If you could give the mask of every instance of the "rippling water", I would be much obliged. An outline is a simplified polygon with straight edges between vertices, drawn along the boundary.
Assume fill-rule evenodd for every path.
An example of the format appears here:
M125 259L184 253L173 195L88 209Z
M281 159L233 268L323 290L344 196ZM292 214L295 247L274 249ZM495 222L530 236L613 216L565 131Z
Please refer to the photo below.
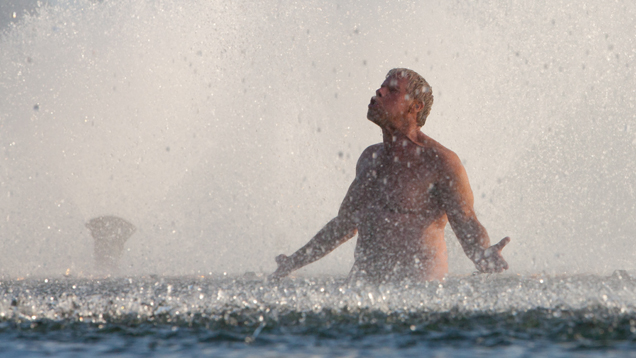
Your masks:
M551 356L619 356L636 354L636 281L627 272L619 271L610 276L585 275L577 276L514 276L510 275L451 277L441 283L368 286L360 283L346 284L343 279L317 277L307 278L298 277L273 284L258 274L239 277L217 276L187 277L165 277L151 276L122 278L88 279L71 277L4 280L0 282L0 350L18 356L64 355L75 356L90 354L137 356L196 356L200 355L259 356L419 356L423 354L463 356L489 355L524 356L539 354Z
M635 272L616 271L613 275L452 276L442 283L372 287L345 283L343 278L299 277L272 284L259 274L236 276L183 276L200 272L273 271L275 255L295 251L330 218L354 176L355 159L380 133L365 119L366 105L388 68L406 66L423 72L436 90L434 114L424 130L459 154L469 171L478 209L492 236L510 235L514 241L504 253L515 272L610 272L615 268L635 269L633 255L636 156L634 1L435 2L335 1L108 0L0 0L0 277L0 356L350 356L636 356ZM91 272L92 241L83 224L92 217L107 214L123 215L140 229L128 244L121 267L129 277L97 279L80 276L61 277L62 272ZM311 266L314 274L349 270L353 245ZM451 272L473 267L454 242L463 261L451 260ZM180 276L141 276L150 273L169 273Z

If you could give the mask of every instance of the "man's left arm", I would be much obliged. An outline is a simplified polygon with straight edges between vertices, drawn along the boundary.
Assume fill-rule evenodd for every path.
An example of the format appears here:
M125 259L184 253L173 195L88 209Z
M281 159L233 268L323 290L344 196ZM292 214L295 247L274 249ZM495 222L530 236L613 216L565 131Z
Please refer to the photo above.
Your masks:
M510 242L510 238L506 237L496 244L491 246L488 234L477 218L473 208L474 200L466 172L458 157L453 152L444 164L443 177L440 184L440 191L442 204L446 212L449 222L459 241L465 253L473 262L479 271L488 273L501 272L509 268L501 253L502 249Z

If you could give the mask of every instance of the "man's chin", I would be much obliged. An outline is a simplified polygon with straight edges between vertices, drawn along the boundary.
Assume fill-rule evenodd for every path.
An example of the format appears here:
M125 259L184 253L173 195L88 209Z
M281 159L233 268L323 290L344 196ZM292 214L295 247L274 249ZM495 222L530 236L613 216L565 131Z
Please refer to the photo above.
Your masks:
M370 108L369 108L367 112L367 119L372 122L378 124L379 120L379 116L378 113Z
M370 112L367 116L367 119L372 122L381 127L384 127L385 121L381 117L376 115L372 115Z

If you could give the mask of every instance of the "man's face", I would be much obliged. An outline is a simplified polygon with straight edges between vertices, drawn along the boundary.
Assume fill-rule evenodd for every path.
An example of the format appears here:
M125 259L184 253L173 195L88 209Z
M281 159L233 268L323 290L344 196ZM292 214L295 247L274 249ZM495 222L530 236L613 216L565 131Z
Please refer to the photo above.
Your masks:
M368 109L367 118L378 125L383 128L390 126L397 128L402 127L398 124L406 119L405 116L411 106L412 102L407 93L407 88L408 80L403 77L394 75L386 79L378 90L376 90L376 95L372 97Z

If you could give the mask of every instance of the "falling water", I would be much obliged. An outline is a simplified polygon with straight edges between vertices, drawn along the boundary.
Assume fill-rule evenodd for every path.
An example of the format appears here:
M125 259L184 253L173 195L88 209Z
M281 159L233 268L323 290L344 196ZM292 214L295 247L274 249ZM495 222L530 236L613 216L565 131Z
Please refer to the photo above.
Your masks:
M424 131L459 154L471 178L478 214L494 240L510 234L515 241L505 250L513 272L600 272L634 268L631 243L636 233L636 163L635 6L630 2L583 4L565 1L527 4L417 3L374 1L365 6L351 1L270 2L172 1L50 1L41 7L3 12L0 52L0 219L1 273L6 275L55 274L91 271L91 241L83 223L98 215L117 215L132 221L140 230L129 242L122 266L125 272L184 274L217 272L272 271L276 254L295 250L333 216L354 174L355 160L365 147L380 140L380 131L365 119L366 104L389 68L401 66L417 69L433 85L436 100ZM353 243L348 244L306 272L344 273L350 267ZM451 272L470 272L470 267L450 231Z
M379 131L365 120L365 105L387 70L399 66L414 68L430 80L437 97L425 131L461 155L470 175L479 216L494 238L511 235L515 241L505 250L514 272L594 272L634 268L630 247L635 231L636 85L634 81L634 4L608 6L572 3L481 5L463 3L423 6L377 2L365 7L352 2L264 3L197 1L59 1L3 28L0 57L1 192L1 272L13 275L33 273L48 274L89 270L92 244L82 223L97 215L112 214L128 218L141 229L127 249L124 267L130 272L176 273L266 271L274 269L273 255L297 248L334 214L354 173L355 161L363 148L379 140ZM347 272L353 245L349 244L315 269ZM450 235L452 270L462 272L471 267Z
M388 345L406 354L442 346L452 355L457 341L471 347L503 347L501 353L537 352L534 341L549 342L545 352L555 355L564 347L616 347L629 350L636 337L636 286L633 241L636 236L636 5L631 1L445 2L357 1L77 0L12 0L0 3L0 350L23 355L34 342L54 342L56 350L73 352L78 339L93 353L120 345L125 352L152 352L164 342L173 342L191 353L200 343L221 351L241 346L249 355L256 339L280 354L293 350L297 356L351 351L380 357ZM373 287L346 284L341 280L352 264L354 240L279 285L263 278L275 268L274 255L293 252L334 216L354 174L356 160L364 148L381 140L380 130L365 119L367 103L390 68L412 67L432 84L436 100L424 131L461 156L471 181L477 213L493 241L508 235L514 239L503 252L511 267L507 275L469 276L473 269L449 229L450 276L443 282ZM85 222L104 215L125 218L137 229L124 245L119 274L107 279L94 271L93 242Z

